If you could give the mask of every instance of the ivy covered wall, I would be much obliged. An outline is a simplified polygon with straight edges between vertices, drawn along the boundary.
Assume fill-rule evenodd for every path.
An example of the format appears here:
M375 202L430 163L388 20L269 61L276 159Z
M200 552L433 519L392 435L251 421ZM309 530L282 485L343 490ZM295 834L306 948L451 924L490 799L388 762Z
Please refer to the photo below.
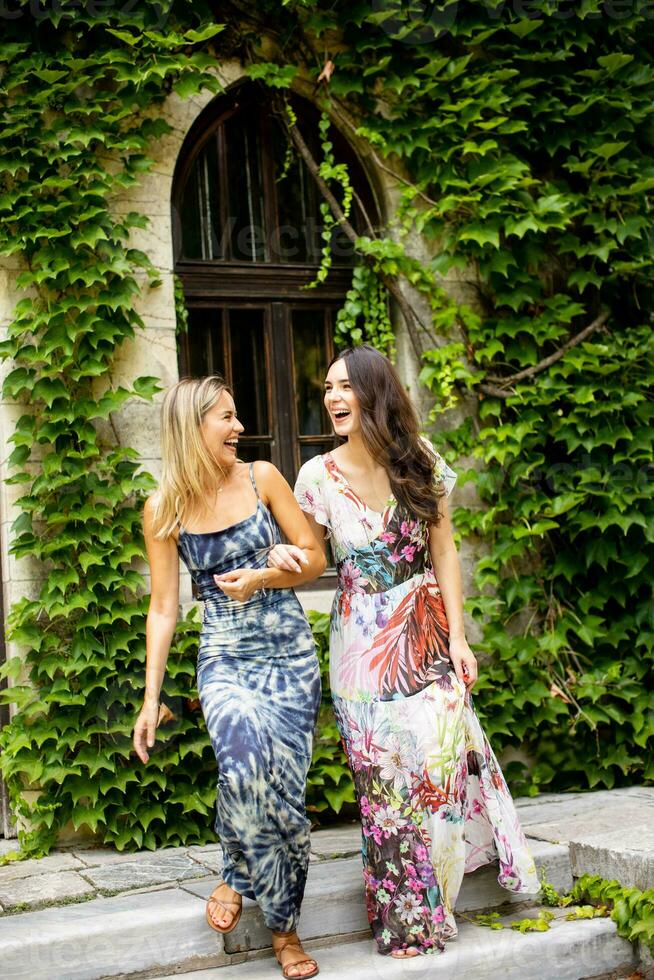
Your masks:
M367 338L385 348L393 341L381 296L387 292L432 403L434 437L450 460L477 459L467 475L485 508L462 508L454 515L461 534L485 542L470 607L483 635L478 647L487 657L477 704L497 748L521 747L535 763L508 767L515 790L583 788L651 779L652 601L646 570L651 557L651 192L654 185L654 28L645 11L585 0L574 10L548 0L528 6L491 0L441 4L267 1L219 9L175 3L168 13L146 2L135 12L54 8L35 21L24 2L0 49L6 124L0 158L1 249L18 293L7 329L4 422L14 425L11 488L17 518L2 529L15 561L37 562L38 576L13 602L10 618L13 721L0 735L3 767L17 810L32 822L25 850L46 850L63 826L86 827L122 848L208 839L214 786L213 759L194 703L193 662L196 622L181 625L165 690L174 716L152 761L144 770L130 754L129 732L140 701L144 655L139 497L152 485L131 445L151 408L159 379L143 376L132 352L162 338L167 369L174 363L172 281L162 280L152 245L169 203L143 192L161 162L160 149L183 138L168 122L165 105L188 106L189 120L220 86L219 66L236 62L283 97L288 86L312 97L348 137L360 144L393 187L399 205L387 227L356 241L361 263L337 329L341 341ZM352 792L326 707L309 792L314 812L342 806ZM318 176L332 192L343 184L324 146ZM289 117L288 143L298 153L297 134ZM332 216L346 228L347 216L330 205Z

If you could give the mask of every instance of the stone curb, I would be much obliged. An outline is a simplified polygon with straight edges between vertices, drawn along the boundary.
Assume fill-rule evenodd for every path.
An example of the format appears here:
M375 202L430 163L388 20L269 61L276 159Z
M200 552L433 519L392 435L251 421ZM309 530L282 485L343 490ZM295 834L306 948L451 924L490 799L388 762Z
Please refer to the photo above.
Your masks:
M43 858L0 866L0 922L6 915L105 896L134 893L144 889L184 887L186 882L220 874L222 866L221 848L218 843L124 854L107 847L72 847L56 851ZM654 851L654 842L650 828L654 823L654 787L628 787L587 793L547 794L532 798L517 798L516 805L532 850L537 854L547 841L552 846L566 847L571 841L573 869L576 876L586 871L620 879L624 885L650 882L654 871L646 856ZM358 856L361 842L359 824L353 824L315 831L311 838L311 865ZM559 889L570 887L571 881L565 865L561 865L558 880L546 869L547 878ZM15 841L0 841L0 855L18 847ZM623 836L624 829L630 841L612 839ZM595 855L600 847L603 855Z
M634 954L630 944L618 936L613 923L607 918L572 922L556 921L548 932L520 934L510 930L494 931L468 923L461 925L458 938L447 944L445 953L402 962L378 955L370 941L326 948L318 953L321 980L396 980L413 977L423 980L451 979L462 980L578 980L616 971L626 976L634 970ZM224 967L218 975L213 971L199 971L185 974L185 980L239 980L269 980L273 975L273 959L261 959L239 965ZM173 976L160 976L155 980L173 980Z
M206 927L203 902L179 888L159 892L95 900L80 905L48 909L8 918L0 935L0 958L3 980L30 980L39 975L51 980L93 980L168 968L176 971L220 966L228 962L221 936Z

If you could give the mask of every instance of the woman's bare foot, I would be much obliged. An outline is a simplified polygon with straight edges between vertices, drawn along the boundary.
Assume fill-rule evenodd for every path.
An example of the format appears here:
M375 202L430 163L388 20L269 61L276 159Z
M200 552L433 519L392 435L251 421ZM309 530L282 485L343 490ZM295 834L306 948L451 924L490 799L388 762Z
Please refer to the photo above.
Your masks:
M209 897L207 904L206 915L210 925L221 932L227 932L234 928L241 914L242 900L241 896L225 882L221 882Z
M415 946L404 949L396 949L391 952L391 956L398 959L409 958L413 958L416 956L420 955L420 952Z
M272 949L282 969L283 976L289 980L295 980L295 978L307 978L316 976L319 971L317 962L304 951L300 940L295 932L287 933L278 933L272 932Z

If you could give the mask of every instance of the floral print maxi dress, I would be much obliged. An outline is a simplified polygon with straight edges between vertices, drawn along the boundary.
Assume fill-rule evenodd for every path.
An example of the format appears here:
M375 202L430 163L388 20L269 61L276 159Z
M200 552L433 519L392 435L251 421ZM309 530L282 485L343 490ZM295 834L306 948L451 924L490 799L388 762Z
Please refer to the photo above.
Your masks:
M331 615L330 678L336 716L354 779L363 832L362 848L367 909L373 935L382 954L416 945L422 953L443 950L443 941L457 934L453 910L464 873L498 860L500 884L512 892L536 893L540 885L507 785L479 722L469 695L457 678L449 658L448 626L443 602L429 557L427 525L412 518L391 497L383 514L370 509L354 491L329 452L306 463L300 471L294 491L302 509L328 530L337 564L338 584ZM457 477L435 453L436 476L449 494Z

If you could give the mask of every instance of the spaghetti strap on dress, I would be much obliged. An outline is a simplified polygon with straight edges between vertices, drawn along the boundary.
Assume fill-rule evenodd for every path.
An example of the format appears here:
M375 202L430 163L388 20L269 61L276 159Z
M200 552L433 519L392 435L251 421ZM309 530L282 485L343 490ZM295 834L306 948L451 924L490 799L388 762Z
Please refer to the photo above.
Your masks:
M217 798L215 828L223 847L223 878L236 892L259 903L267 926L279 932L295 930L308 870L310 822L305 813L305 789L321 692L320 675L312 634L299 601L291 589L259 590L244 604L230 598L216 586L212 576L241 568L266 568L269 549L281 540L278 524L260 498L251 464L249 474L257 497L255 513L223 530L196 534L180 528L178 551L190 572L204 606L197 667L198 693L217 762Z

